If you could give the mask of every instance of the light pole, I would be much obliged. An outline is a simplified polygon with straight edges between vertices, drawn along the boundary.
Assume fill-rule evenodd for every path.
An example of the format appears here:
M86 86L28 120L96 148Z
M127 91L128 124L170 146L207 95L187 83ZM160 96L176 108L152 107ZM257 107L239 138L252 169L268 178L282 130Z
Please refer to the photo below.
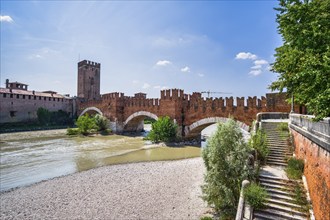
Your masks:
M291 103L291 112L289 113L294 113L294 96L292 92Z

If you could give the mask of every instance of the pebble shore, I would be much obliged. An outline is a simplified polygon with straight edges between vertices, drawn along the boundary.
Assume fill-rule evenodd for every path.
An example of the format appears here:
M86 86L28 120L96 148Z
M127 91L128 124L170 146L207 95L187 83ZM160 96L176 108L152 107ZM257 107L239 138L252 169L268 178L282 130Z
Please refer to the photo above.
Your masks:
M164 161L137 163L117 165L102 167L46 181L0 194L0 219L114 219L199 219L207 209L205 204L201 198L201 189L200 187L203 183L203 174L205 170L202 158L195 158L175 161Z

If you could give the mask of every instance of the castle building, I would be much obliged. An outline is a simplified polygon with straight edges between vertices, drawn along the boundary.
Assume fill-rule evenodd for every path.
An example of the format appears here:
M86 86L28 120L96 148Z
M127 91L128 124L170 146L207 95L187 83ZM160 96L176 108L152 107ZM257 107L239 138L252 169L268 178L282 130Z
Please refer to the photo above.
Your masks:
M73 116L75 114L76 110L74 99L69 97L69 95L60 95L53 91L46 91L42 92L32 91L28 90L28 85L23 83L17 82L11 82L7 79L5 88L0 88L0 123L23 122L33 121L37 120L37 110L41 107L46 109L50 111L56 111L61 110L69 113Z
M78 77L77 94L78 98L82 101L98 100L101 98L100 91L100 67L101 67L100 63L98 63L86 60L85 60L78 62Z

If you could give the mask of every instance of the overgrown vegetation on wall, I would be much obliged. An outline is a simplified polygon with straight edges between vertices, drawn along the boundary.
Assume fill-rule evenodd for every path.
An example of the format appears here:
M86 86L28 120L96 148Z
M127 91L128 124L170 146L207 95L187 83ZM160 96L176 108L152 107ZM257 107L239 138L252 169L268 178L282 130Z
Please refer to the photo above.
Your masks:
M70 114L62 110L54 111L55 112L50 111L47 109L40 107L37 111L37 115L39 124L43 126L54 125L69 125L73 124L72 118L71 118Z
M146 138L154 142L168 142L175 141L176 139L177 129L177 125L167 116L163 117L159 117L158 120L153 123L152 124L152 130L151 130Z
M247 163L250 149L244 141L242 134L239 127L232 118L225 123L219 124L216 132L210 138L207 143L207 145L203 150L202 155L206 168L206 173L204 177L204 185L202 186L203 198L208 204L214 206L215 210L224 218L233 219L236 213L236 207L238 203L240 194L240 187L243 180L248 179L251 175L251 170L248 168Z

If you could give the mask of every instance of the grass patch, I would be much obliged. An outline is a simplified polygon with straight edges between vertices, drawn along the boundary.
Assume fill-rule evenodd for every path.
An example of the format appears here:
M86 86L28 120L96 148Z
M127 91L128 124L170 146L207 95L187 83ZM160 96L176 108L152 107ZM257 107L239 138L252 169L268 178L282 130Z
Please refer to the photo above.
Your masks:
M282 140L286 140L290 137L289 134L289 130L288 123L284 122L282 122L277 125L277 129L280 133L279 135Z
M78 128L67 128L67 130L66 134L71 136L80 134L80 132Z
M301 159L299 159L291 157L291 158L288 159L288 165L285 171L286 171L287 175L290 179L301 179L303 174L304 168L304 161Z
M265 207L266 200L269 196L266 190L262 187L256 184L257 183L253 183L244 189L244 196L248 203L256 210L261 209Z
M289 123L283 122L282 122L277 125L277 129L280 131L283 131L288 132L289 131L288 124Z

